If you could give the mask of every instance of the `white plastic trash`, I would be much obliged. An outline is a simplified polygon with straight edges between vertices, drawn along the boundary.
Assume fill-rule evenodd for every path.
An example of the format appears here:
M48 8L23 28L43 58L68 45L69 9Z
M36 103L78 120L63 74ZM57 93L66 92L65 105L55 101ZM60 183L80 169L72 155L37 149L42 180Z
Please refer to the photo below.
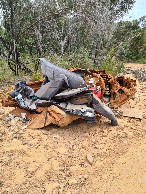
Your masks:
M26 113L21 113L21 117L25 119L27 118L27 117Z

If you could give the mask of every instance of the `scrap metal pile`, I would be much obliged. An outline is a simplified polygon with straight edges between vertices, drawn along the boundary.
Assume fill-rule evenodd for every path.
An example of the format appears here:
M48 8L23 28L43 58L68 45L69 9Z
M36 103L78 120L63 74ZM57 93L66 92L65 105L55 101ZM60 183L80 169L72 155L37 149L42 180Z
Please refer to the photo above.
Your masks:
M10 113L19 116L23 113L25 113L25 115L30 121L28 124L28 128L42 128L52 123L62 127L67 125L73 121L79 118L83 118L88 122L95 122L96 115L99 114L111 120L111 124L114 126L118 126L117 120L111 109L110 109L108 105L117 107L122 105L134 95L136 91L135 87L136 85L136 81L129 78L125 78L124 76L113 77L109 74L104 71L88 69L73 68L67 69L54 65L43 58L40 59L41 65L41 72L45 77L44 81L33 82L27 83L23 81L16 83L15 89L7 99L3 99L2 102L3 106L12 106L16 108Z

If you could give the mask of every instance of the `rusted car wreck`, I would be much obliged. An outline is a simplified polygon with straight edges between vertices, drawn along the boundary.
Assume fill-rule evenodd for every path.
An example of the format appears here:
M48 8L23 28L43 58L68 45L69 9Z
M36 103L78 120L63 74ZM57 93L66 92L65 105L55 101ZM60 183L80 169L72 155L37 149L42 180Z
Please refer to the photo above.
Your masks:
M97 114L99 114L111 120L111 124L114 126L118 126L117 120L111 109L108 107L118 107L122 105L134 95L136 91L135 87L136 85L136 81L129 78L122 76L113 77L109 74L103 70L103 71L88 69L73 68L67 69L54 65L43 58L40 59L41 65L41 72L45 77L44 81L40 81L27 83L23 81L16 83L15 89L8 98L2 100L2 106L11 106L16 108L9 113L17 116L21 116L21 113L26 113L26 117L31 120L28 124L28 128L42 128L52 123L61 127L66 126L74 120L81 118L85 119L88 122L94 122Z

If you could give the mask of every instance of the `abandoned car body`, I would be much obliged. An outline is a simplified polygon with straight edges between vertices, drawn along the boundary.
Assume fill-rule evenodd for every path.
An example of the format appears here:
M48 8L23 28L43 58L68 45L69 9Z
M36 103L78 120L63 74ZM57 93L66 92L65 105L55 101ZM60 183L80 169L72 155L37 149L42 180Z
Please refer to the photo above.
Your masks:
M94 122L97 113L111 120L111 124L114 126L118 126L117 120L112 111L108 106L104 104L104 100L108 98L111 106L115 105L120 106L133 96L136 91L135 86L136 85L135 81L130 79L128 80L121 76L114 78L109 74L104 71L101 71L89 69L67 69L54 65L43 58L40 59L41 65L41 72L45 77L44 81L42 81L31 83L20 82L16 84L15 89L12 93L11 96L17 101L18 105L11 99L3 100L3 105L6 106L11 104L13 106L18 106L12 113L20 112L24 109L19 110L23 107L32 120L28 125L29 128L40 128L48 125L51 123L57 124L59 126L65 126L74 120L79 118L83 118L89 122ZM98 91L98 87L100 87L101 93ZM30 112L32 113L30 117Z

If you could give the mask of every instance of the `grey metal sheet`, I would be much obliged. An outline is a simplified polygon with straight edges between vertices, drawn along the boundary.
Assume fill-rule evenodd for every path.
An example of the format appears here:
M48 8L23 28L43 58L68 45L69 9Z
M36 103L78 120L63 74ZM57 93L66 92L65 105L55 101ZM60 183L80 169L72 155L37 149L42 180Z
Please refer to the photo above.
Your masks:
M92 87L90 86L86 86L88 87L74 89L67 91L66 90L56 95L55 96L56 99L67 98L68 98L75 95L88 90L89 87Z

